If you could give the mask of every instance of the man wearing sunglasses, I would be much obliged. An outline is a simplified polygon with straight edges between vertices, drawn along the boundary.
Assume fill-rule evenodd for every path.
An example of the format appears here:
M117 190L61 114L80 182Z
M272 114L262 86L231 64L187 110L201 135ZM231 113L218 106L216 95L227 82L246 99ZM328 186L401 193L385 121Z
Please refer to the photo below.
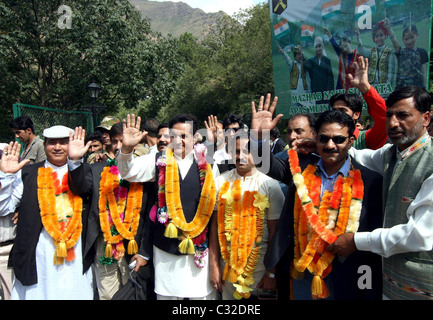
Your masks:
M426 129L430 121L432 97L425 89L415 86L410 86L394 91L387 99L386 126L391 143L377 150L351 150L351 154L361 163L383 175L383 204L378 204L385 208L383 226L370 232L359 232L352 234L342 234L333 245L333 252L346 256L355 251L373 252L383 257L383 289L384 299L407 300L421 299L431 300L433 296L433 252L433 194L433 142Z
M381 177L376 173L360 165L349 156L348 152L352 145L354 140L353 134L355 126L352 118L346 114L332 109L322 114L317 121L315 127L317 133L316 140L318 158L311 155L304 156L299 153L299 161L302 171L310 164L315 166L316 174L320 176L320 190L321 198L325 190L332 191L335 182L339 176L347 177L352 169L360 169L365 190L359 222L359 230L372 230L382 223L381 207L376 204L381 201ZM289 299L289 293L286 288L290 288L290 267L293 261L295 244L294 221L296 187L293 182L289 161L285 161L270 155L270 170L267 174L271 177L287 184L289 188L277 228L272 242L265 258L265 264L268 271L276 267L277 285L280 299ZM345 259L335 256L332 265L332 270L324 279L329 292L329 299L339 300L348 299L356 300L381 298L381 259L370 253L358 252ZM277 122L281 116L271 119L276 106L277 98L271 103L269 94L265 103L261 99L258 112L253 105L253 112L252 129L256 129L258 141L262 139L261 132L265 130L270 130ZM313 274L307 269L302 280L292 280L292 289L294 299L301 300L311 299ZM365 291L357 285L360 277L358 273L359 267L364 265L370 266L371 274L371 288Z

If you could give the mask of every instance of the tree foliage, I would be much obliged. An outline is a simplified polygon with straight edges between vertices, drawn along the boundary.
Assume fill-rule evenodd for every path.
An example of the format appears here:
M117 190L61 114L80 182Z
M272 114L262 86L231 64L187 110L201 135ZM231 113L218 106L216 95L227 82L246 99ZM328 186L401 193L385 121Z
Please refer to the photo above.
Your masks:
M176 40L170 37L164 38L153 35L148 21L141 18L140 14L128 1L102 0L77 0L68 2L72 13L70 28L59 28L63 12L57 13L62 1L24 0L20 1L2 0L0 4L0 51L2 55L0 65L0 91L2 98L0 108L10 114L12 104L18 102L46 107L65 109L77 109L89 102L87 87L91 82L96 82L103 88L98 103L107 106L106 112L112 114L123 108L128 109L137 107L142 100L148 100L155 106L160 107L165 104L173 91L180 69L177 59ZM4 131L8 119L1 125Z
M239 13L233 17L225 16L218 20L216 24L211 27L206 37L199 41L188 34L183 35L179 40L180 55L184 57L185 69L178 83L178 90L167 105L158 113L161 118L167 119L174 114L187 110L197 116L199 120L206 120L208 115L212 114L222 118L230 113L244 114L250 112L252 99L257 99L262 95L273 91L273 86L270 25L268 4L257 6Z
M196 115L199 121L206 120L208 115L216 115L221 119L231 113L249 116L252 99L256 101L263 95L274 90L273 81L269 8L267 3L258 5L231 16L223 16L199 39L188 33L176 38L155 33L150 28L149 22L126 0L72 0L67 3L71 10L71 28L60 28L59 23L62 13L57 11L64 2L57 0L0 0L0 109L3 115L0 121L0 136L4 139L12 137L6 123L12 118L12 104L18 102L59 109L79 110L80 106L91 104L86 87L93 81L102 87L98 103L107 107L103 115L114 115L122 118L132 111L144 118L155 117L162 122L167 120L176 113L187 112ZM432 75L430 71L430 91L433 90Z

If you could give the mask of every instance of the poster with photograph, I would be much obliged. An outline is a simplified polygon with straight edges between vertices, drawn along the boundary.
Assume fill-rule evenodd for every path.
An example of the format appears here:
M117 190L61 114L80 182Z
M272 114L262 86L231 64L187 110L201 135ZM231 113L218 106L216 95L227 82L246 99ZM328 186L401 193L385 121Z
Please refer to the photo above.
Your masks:
M359 55L369 59L369 81L384 98L395 89L410 85L416 85L428 88L431 32L432 28L432 0L289 0L269 0L270 8L274 81L275 95L279 97L279 101L277 113L283 113L285 119L296 113L310 113L319 114L329 109L329 98L334 94L347 92L360 94L358 90L351 87L348 75L354 73L354 63Z

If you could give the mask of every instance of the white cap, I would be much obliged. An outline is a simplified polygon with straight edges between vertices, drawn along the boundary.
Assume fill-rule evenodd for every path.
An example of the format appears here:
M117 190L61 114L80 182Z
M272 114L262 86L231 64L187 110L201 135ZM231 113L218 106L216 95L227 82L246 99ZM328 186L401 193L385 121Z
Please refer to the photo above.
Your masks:
M43 136L46 138L64 138L69 137L71 130L72 132L74 131L70 128L61 125L57 125L43 130Z

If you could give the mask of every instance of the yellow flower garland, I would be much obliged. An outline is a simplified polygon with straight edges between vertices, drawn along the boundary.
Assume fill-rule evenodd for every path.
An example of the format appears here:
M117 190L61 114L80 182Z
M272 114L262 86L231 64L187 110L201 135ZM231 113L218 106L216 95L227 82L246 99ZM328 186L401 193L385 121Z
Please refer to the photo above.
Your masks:
M111 172L109 166L106 166L101 174L99 197L99 212L101 229L103 233L106 244L105 257L112 258L112 244L117 244L125 239L129 240L127 252L131 255L138 252L138 246L135 240L140 218L140 212L142 203L143 187L141 183L130 183L129 189L127 197L120 197L117 203L114 193L114 189L119 187L119 179L118 175ZM110 215L114 225L119 234L113 236L109 223L109 213ZM125 213L123 221L120 216L121 211ZM109 211L107 209L107 202Z
M226 181L222 186L219 193L217 209L218 207L218 236L222 258L226 262L223 274L223 280L227 280L232 283L236 289L233 295L235 299L249 298L252 290L249 286L254 283L253 274L258 262L264 229L265 209L269 207L268 197L255 191L246 191L241 195L241 181L237 179L233 183L231 190L230 187L230 182Z
M301 174L297 152L290 149L288 151L290 167L297 190L294 207L295 253L294 261L291 273L292 278L299 279L306 268L314 274L312 286L312 294L314 298L326 298L328 294L326 286L323 280L331 270L334 256L331 252L325 250L328 245L336 240L338 236L345 232L356 232L358 228L364 190L360 170L351 169L348 177L337 177L333 192L325 191L320 202L317 198L320 193L321 179L316 173L316 166L309 165ZM321 206L317 207L319 201Z
M211 217L216 200L216 195L215 184L210 163L206 165L206 176L204 180L203 187L200 196L200 200L194 218L191 222L187 223L183 211L180 196L180 189L178 167L173 155L173 150L169 147L166 151L165 191L168 216L171 220L167 226L164 235L170 238L180 238L179 251L185 254L195 254L194 245L192 239L200 235L204 230L208 224ZM178 234L180 229L182 234Z
M81 234L82 228L82 198L72 193L67 185L67 179L63 186L63 190L66 190L66 194L68 199L68 204L63 203L66 198L63 193L56 197L56 189L55 185L60 183L58 180L57 175L52 168L46 168L42 167L38 169L38 176L37 180L38 188L37 193L42 223L48 234L52 237L56 248L54 258L54 264L60 265L67 261L71 261L75 259L74 248ZM66 208L70 206L72 209L72 216L63 217L64 213L58 212L56 202L62 201L61 207Z

